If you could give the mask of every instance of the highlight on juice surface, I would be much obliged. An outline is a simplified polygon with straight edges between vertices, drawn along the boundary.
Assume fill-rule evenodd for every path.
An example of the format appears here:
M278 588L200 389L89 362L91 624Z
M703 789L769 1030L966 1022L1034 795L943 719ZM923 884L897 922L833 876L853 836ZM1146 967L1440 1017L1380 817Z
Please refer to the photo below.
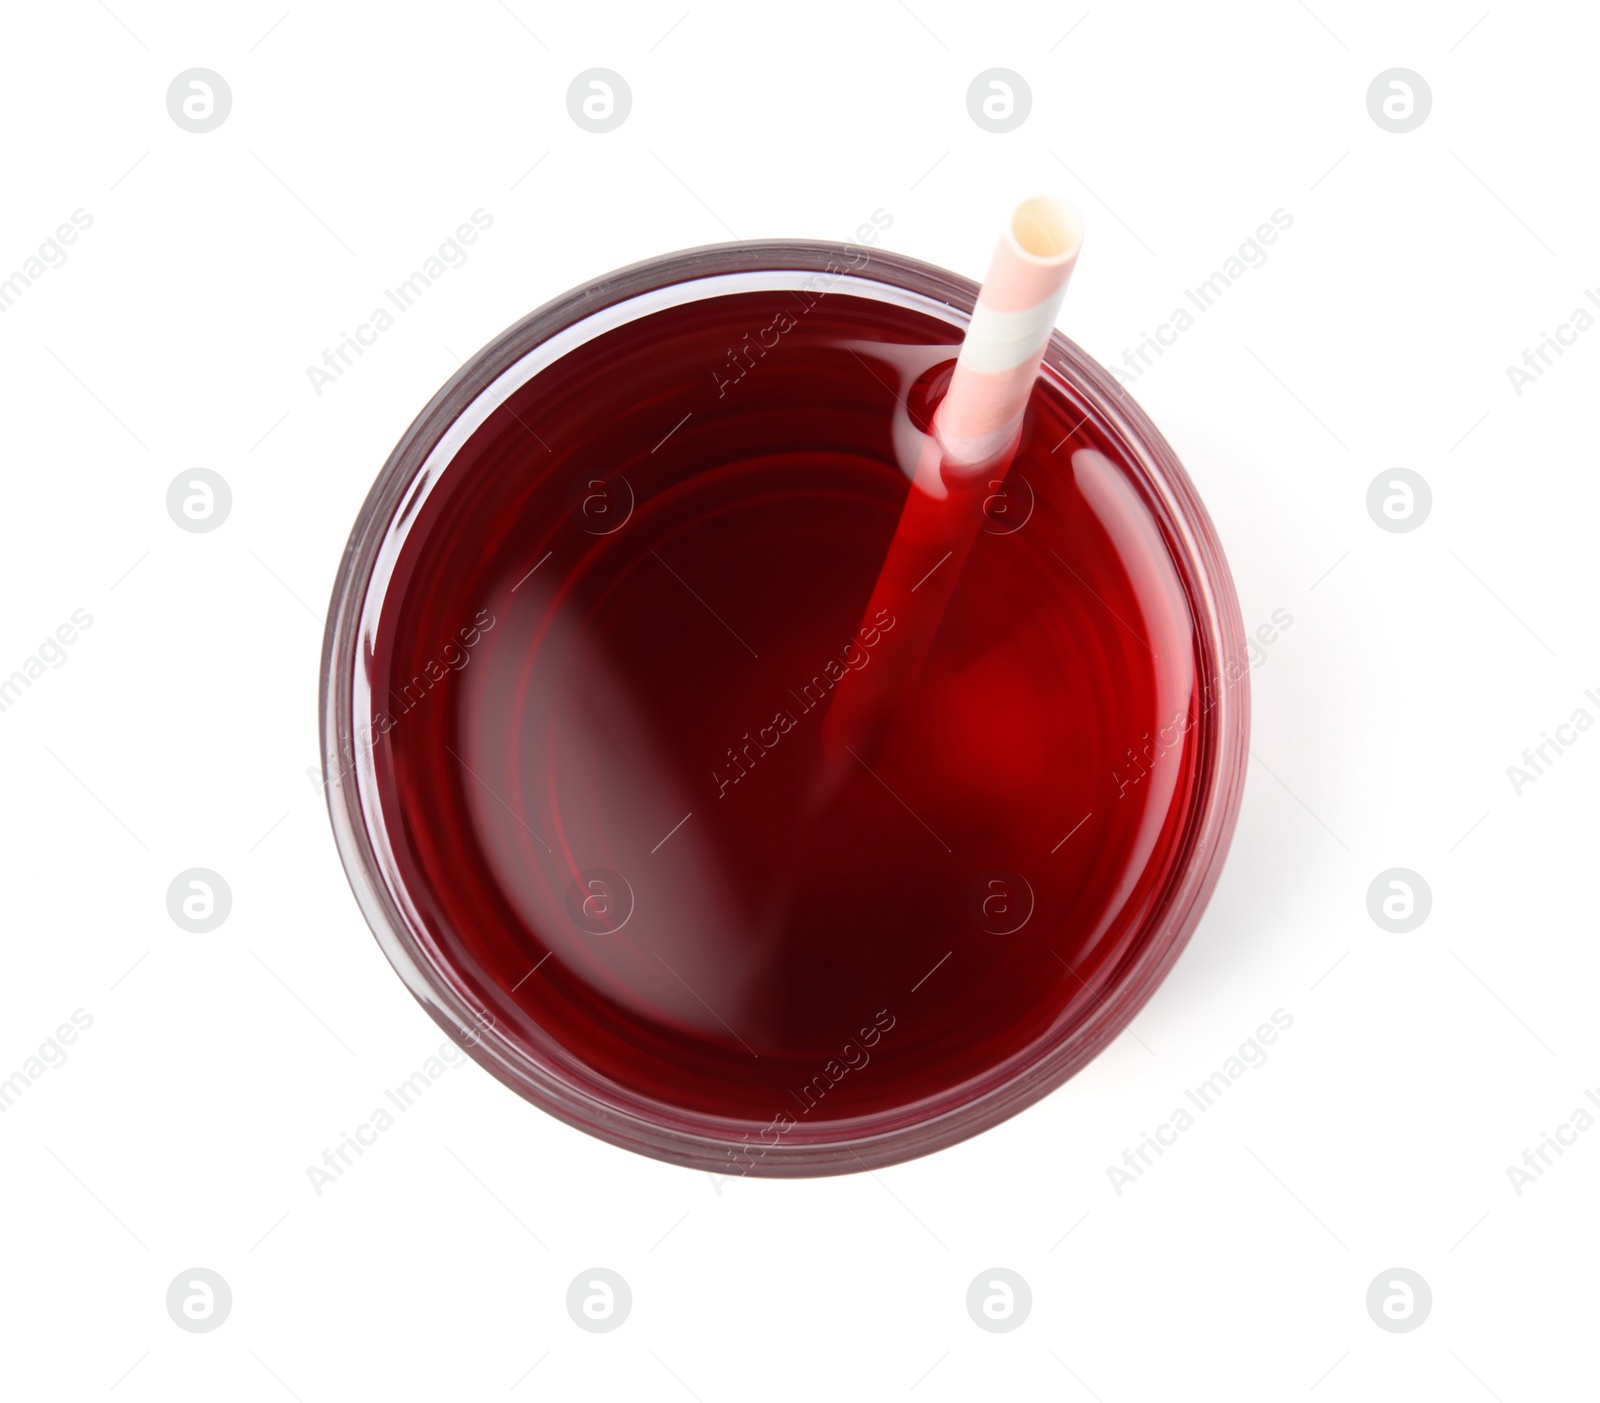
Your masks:
M1039 195L1012 211L983 284L887 249L893 217L877 210L854 244L775 240L695 248L617 270L534 311L479 351L419 414L384 466L352 531L330 608L323 658L323 766L333 831L360 908L411 994L486 1070L541 1109L614 1144L684 1166L772 1177L855 1172L941 1149L1046 1096L1107 1046L1147 1002L1192 933L1222 867L1242 791L1249 719L1245 645L1230 573L1204 508L1167 441L1103 368L1054 328L1083 237L1076 210Z

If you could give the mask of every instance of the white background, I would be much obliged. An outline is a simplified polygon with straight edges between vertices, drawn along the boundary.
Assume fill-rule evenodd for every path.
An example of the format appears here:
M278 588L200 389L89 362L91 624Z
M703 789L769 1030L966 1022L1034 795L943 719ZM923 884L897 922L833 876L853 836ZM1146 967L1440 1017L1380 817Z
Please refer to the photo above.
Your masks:
M1505 1171L1600 1084L1592 862L1600 736L1591 731L1518 797L1505 768L1600 688L1593 624L1596 330L1518 397L1504 369L1599 287L1593 7L1276 1L1236 5L752 4L346 6L222 5L77 0L8 10L1 277L81 207L94 225L0 317L5 443L0 674L19 666L78 607L95 622L0 720L8 971L0 991L0 1078L81 1007L94 1025L0 1117L4 1236L0 1381L15 1398L244 1399L465 1396L1067 1398L1565 1398L1591 1376L1600 1131L1585 1134L1519 1197ZM897 1168L830 1181L724 1183L626 1154L555 1123L470 1066L451 1074L319 1198L305 1172L442 1041L382 958L351 898L314 785L320 621L350 523L393 442L457 362L533 307L615 265L734 235L845 238L878 207L894 216L884 245L979 277L1003 210L1037 188L1077 200L1090 233L1061 324L1101 361L1115 361L1279 207L1294 226L1133 389L1188 466L1222 534L1250 627L1282 608L1294 617L1254 672L1254 761L1230 862L1189 951L1125 1037L1045 1103L961 1147ZM344 377L317 397L304 371L480 206L494 226ZM1278 1007L1295 1021L1259 1066L1119 1197L1106 1171ZM564 1310L567 1283L596 1264L627 1277L634 1311L615 1334L583 1334ZM167 1283L193 1265L222 1273L235 1301L222 1329L184 1334L165 1312ZM233 514L214 534L184 534L165 513L168 482L201 465L229 481ZM220 930L194 936L167 917L168 882L194 865L224 874L235 904ZM620 130L592 136L567 117L567 84L594 65L622 73L635 103ZM1022 1273L1034 1296L1022 1329L985 1334L966 1315L968 1282L993 1265ZM1021 72L1034 92L1028 122L998 137L968 118L967 84L994 65ZM1395 1265L1423 1274L1435 1304L1415 1333L1386 1334L1366 1314L1367 1284ZM226 124L194 136L167 116L167 84L194 65L220 71L234 94ZM1435 504L1419 531L1387 534L1366 513L1367 484L1398 465L1427 479ZM1418 931L1390 935L1367 916L1368 883L1395 865L1424 875L1434 908ZM1412 134L1381 131L1366 112L1368 83L1395 65L1426 77L1434 109Z

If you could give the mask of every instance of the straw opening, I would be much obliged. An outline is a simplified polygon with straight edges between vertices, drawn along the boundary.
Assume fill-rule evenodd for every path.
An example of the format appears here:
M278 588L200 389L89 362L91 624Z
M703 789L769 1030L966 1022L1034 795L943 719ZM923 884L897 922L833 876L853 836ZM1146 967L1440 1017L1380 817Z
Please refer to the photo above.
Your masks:
M1010 226L1011 237L1020 251L1030 258L1045 262L1058 262L1076 253L1083 237L1083 221L1076 209L1065 201L1049 196L1035 196L1021 203L1013 214Z

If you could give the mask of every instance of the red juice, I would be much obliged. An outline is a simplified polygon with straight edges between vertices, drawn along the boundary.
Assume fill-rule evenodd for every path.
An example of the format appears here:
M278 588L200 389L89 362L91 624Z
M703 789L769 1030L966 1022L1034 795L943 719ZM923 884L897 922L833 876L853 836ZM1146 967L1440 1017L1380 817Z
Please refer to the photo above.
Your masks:
M1048 370L1036 385L1016 457L1003 483L972 497L983 527L930 606L944 611L930 648L878 745L829 779L822 724L841 678L870 670L903 618L862 616L909 492L905 455L947 384L959 331L943 318L867 297L770 289L707 297L632 320L570 349L508 395L400 511L405 527L362 658L374 728L368 797L413 925L486 1026L588 1096L744 1146L815 1139L852 1125L894 1127L1004 1084L1102 1009L1146 954L1151 918L1189 861L1213 692L1181 548L1119 440ZM728 1163L753 1168L762 1150L737 1149Z

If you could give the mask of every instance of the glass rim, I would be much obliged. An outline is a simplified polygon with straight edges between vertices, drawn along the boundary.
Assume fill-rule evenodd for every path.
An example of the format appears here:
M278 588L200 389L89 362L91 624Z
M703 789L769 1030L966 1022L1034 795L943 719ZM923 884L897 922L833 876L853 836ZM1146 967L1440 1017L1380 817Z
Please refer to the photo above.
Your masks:
M1182 827L1185 840L1129 954L1108 975L1089 1012L977 1078L919 1102L862 1117L795 1127L756 1152L751 1138L769 1125L682 1110L621 1089L603 1096L541 1060L509 1035L446 963L434 958L393 866L384 860L384 824L357 707L365 629L384 598L372 588L379 561L455 451L445 441L474 408L485 414L539 371L537 353L587 325L591 336L653 312L651 294L707 286L706 297L733 291L726 279L767 274L833 279L837 291L915 306L964 333L979 291L970 279L904 255L842 242L773 240L708 245L655 257L606 274L548 302L505 330L467 360L418 414L387 458L355 521L333 586L323 643L319 700L323 780L335 842L358 905L385 955L417 1001L475 1061L540 1109L600 1139L683 1167L757 1177L807 1177L879 1168L955 1144L1007 1119L1058 1088L1102 1052L1151 997L1191 937L1222 869L1242 798L1248 737L1249 681L1243 626L1232 578L1208 514L1171 447L1115 378L1057 330L1045 353L1044 371L1114 439L1154 504L1189 600L1196 640L1198 686L1221 682L1196 725L1198 782ZM507 373L534 366L513 382Z

